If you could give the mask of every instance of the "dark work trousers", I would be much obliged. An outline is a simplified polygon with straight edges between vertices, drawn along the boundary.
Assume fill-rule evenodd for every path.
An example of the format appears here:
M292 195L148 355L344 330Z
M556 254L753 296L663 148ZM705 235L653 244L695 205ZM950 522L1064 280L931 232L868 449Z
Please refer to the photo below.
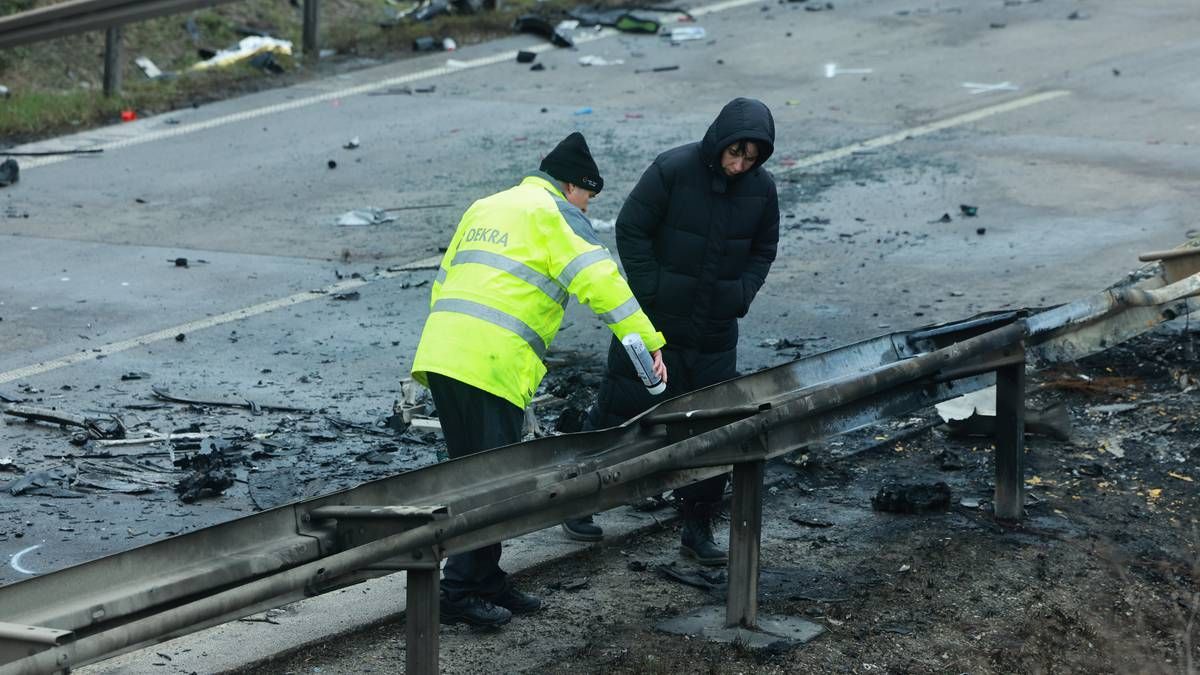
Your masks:
M662 350L668 376L667 389L663 394L656 396L650 394L638 378L627 353L619 341L614 338L609 348L607 369L596 403L590 410L584 425L585 430L605 428L618 425L662 401L737 377L736 349L719 352L703 352L691 349L677 349L667 346ZM711 504L721 500L729 475L723 474L673 491L676 496L686 501Z
M455 379L430 372L428 376L428 383L437 411L450 458L454 459L486 450L519 442L522 437L524 411L506 400ZM493 597L506 590L507 574L499 566L502 549L500 542L473 551L449 556L443 570L441 589L451 601L470 595Z

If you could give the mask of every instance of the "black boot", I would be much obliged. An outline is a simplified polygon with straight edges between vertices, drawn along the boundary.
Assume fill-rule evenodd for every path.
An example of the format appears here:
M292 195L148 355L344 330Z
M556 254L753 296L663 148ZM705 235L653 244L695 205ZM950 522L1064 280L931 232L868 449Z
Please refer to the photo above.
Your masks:
M466 595L452 600L444 592L440 599L440 623L451 625L462 622L470 625L484 627L498 627L510 622L513 613L508 609L497 605L477 595Z
M588 515L584 517L575 519L568 518L564 520L561 526L567 537L576 541L593 542L599 541L603 539L603 532L602 528L594 523L592 515Z
M506 586L505 590L498 595L489 599L494 605L508 610L514 615L534 613L543 606L540 598L518 590L510 584Z
M722 566L728 563L728 554L715 544L712 526L713 519L720 510L720 503L698 503L684 500L682 504L683 524L680 551L703 566Z

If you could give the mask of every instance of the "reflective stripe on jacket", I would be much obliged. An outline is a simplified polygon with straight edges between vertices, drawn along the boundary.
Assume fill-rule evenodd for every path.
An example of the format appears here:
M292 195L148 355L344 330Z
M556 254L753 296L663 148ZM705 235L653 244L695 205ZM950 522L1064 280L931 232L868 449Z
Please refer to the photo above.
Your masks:
M638 332L650 351L660 349L666 342L642 310L609 252L599 243L586 216L566 200L551 177L541 172L527 176L518 186L477 201L466 211L449 245L433 285L431 304L412 368L413 378L426 385L425 372L436 372L482 389L524 408L532 398L546 371L542 360L559 329L570 294L593 310L619 339Z

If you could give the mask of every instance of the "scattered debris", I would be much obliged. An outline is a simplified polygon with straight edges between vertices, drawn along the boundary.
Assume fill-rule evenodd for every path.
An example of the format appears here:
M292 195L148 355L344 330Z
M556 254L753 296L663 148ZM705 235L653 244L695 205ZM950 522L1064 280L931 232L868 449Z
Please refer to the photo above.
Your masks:
M570 30L561 23L553 27L548 20L537 15L527 14L518 17L514 23L514 31L538 35L547 39L557 46L567 48L574 47L574 41Z
M150 378L150 374L146 372L129 372L121 375L121 381L130 381L141 380Z
M531 71L542 71L546 69L544 64L539 62L532 65L530 68Z
M189 398L171 394L169 390L161 387L152 387L152 392L156 398L166 401L184 404L212 407L231 407L248 409L252 411L265 411L291 413L303 413L310 414L316 411L310 409L272 404L261 404L248 399L234 400L208 399Z
M554 590L559 590L571 592L583 590L589 587L590 583L590 578L586 577L582 577L550 584L549 587Z
M828 528L834 526L834 522L810 517L799 514L793 514L789 516L789 520L803 526L817 528Z
M534 52L521 50L517 52L516 59L517 63L531 63L535 61L537 54Z
M712 570L700 568L684 568L679 566L674 562L662 564L655 567L656 573L662 578L679 582L697 588L709 591L719 588L727 583L727 575L725 570Z
M390 215L382 209L372 208L352 210L344 213L339 216L335 224L338 226L367 226L384 224L396 220L395 216Z
M194 454L175 460L174 465L186 469L191 469L191 473L181 479L175 484L174 489L183 503L191 503L202 499L219 496L235 482L233 468L235 459L241 459L242 446L235 441L212 438L208 438L201 442L201 449Z
M646 69L642 69L634 70L635 74L665 72L679 70L681 66L675 65L663 66Z
M193 65L192 70L204 70L216 67L224 67L243 61L248 61L261 54L278 54L291 56L292 52L292 42L269 37L257 36L249 36L242 39L235 48L218 51L209 58ZM270 68L267 63L254 64L260 68ZM271 63L282 72L282 68L272 58Z
M611 60L611 61L599 56L591 55L587 55L579 57L578 61L581 66L602 66L619 65L624 64L624 60L619 59Z
M176 342L184 342L186 338L186 335L182 333L176 335L174 339L175 339Z
M90 418L52 409L13 405L6 405L1 410L6 414L32 421L49 423L67 427L76 427L84 430L88 438L101 439L124 438L126 429L122 421L115 416L105 419Z
M969 217L973 217L977 216L978 208L979 207L965 204L960 204L960 211L964 216Z
M268 73L277 75L285 72L284 67L276 60L274 52L263 52L255 55L247 62L252 66Z
M343 145L343 149L351 150L356 149L360 147L360 140L358 136L355 136L348 141Z
M11 456L8 456L0 458L0 472L12 473L16 473L18 474L23 473L23 469L17 465L15 463Z
M36 472L25 476L10 483L6 488L12 496L28 495L66 498L82 498L84 494L68 489L75 474L61 467L49 470Z
M168 262L172 262L175 267L180 268L189 268L189 260L185 257L179 257L172 260L168 260Z
M0 187L5 187L19 182L19 165L15 159L9 158L0 164Z
M668 35L672 43L678 43L688 41L702 40L706 38L707 34L705 28L698 26L684 26L673 28Z
M338 293L331 296L332 299L336 301L356 301L360 299L360 291L350 291L348 292Z
M135 64L143 71L147 78L152 79L160 79L164 74L153 62L150 58L144 56L140 56L134 59Z
M655 19L639 16L624 8L605 9L594 7L579 7L569 10L568 15L579 21L580 25L587 26L608 26L624 32L647 34L657 34L661 28L661 23Z
M874 510L885 512L913 514L937 510L943 510L949 507L951 495L950 489L946 483L938 482L931 485L925 484L888 484L883 486L871 500Z

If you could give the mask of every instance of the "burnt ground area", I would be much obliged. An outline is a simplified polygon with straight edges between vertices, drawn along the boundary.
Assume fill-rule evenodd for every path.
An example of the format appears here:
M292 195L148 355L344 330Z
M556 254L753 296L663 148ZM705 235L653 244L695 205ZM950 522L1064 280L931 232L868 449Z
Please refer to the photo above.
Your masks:
M545 598L545 609L495 632L442 627L442 672L781 673L805 672L971 673L1195 673L1200 663L1200 427L1196 422L1195 333L1175 329L1151 333L1065 368L1031 376L1029 408L1065 404L1073 427L1069 441L1027 435L1026 518L1020 525L1000 525L989 515L994 473L990 439L952 437L932 411L836 439L773 465L764 511L759 614L801 617L825 627L825 632L804 646L761 652L663 633L654 628L659 621L724 602L723 575L703 576L677 553L678 524L668 520L669 506L658 512L663 526L635 537L596 545L580 555L518 574L519 585ZM313 648L247 672L394 672L404 667L403 623L395 623ZM949 488L949 504L917 515L873 510L871 499L889 484L932 485L941 482ZM708 589L684 585L680 575Z

